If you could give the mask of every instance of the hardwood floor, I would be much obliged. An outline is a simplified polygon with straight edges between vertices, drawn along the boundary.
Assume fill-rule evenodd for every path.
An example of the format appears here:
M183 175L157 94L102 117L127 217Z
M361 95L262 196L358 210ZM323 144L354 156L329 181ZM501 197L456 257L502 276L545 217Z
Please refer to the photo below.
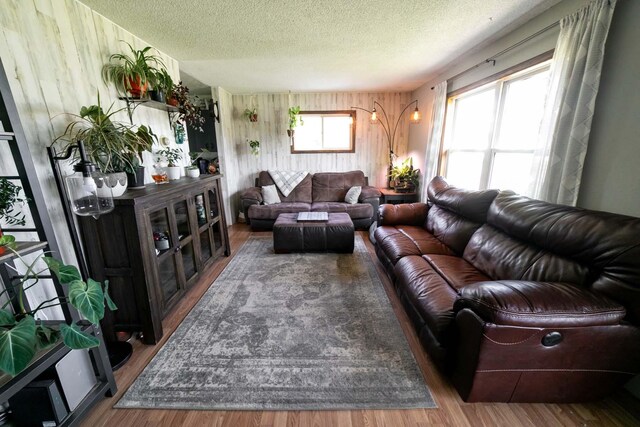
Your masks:
M640 409L637 400L624 391L613 397L599 402L584 404L542 404L466 403L462 401L453 387L436 369L420 345L412 326L394 292L393 288L376 256L366 232L359 232L364 241L384 284L391 303L438 407L434 409L402 410L305 411L209 411L114 409L112 407L171 335L186 315L233 257L225 258L213 269L208 278L192 289L179 305L163 320L164 336L161 342L154 346L147 346L135 341L133 356L127 364L115 373L119 390L115 397L105 399L94 408L83 421L84 426L200 426L236 427L253 426L259 427L278 426L294 427L299 426L376 427L387 426L569 426L640 426ZM250 235L270 235L270 233L251 233L247 225L235 224L229 230L233 256Z

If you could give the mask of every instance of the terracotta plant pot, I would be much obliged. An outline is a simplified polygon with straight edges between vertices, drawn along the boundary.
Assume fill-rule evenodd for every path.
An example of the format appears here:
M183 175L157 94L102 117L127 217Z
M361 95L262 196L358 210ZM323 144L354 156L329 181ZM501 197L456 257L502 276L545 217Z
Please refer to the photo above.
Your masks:
M258 115L256 114L251 114L249 117L250 122L257 122L258 120Z
M177 99L173 97L169 97L166 102L167 104L172 106L177 107L178 105L179 104Z
M132 96L138 98L142 97L147 91L148 85L147 81L143 86L141 83L141 79L139 76L135 79L131 78L128 81L130 87L129 91Z

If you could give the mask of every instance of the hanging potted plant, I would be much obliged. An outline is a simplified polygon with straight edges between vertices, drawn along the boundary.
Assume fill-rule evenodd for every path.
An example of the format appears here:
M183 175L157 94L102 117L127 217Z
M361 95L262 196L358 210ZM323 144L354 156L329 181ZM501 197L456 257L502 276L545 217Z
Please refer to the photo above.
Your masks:
M82 107L79 115L70 114L75 120L68 124L63 134L56 138L53 142L63 141L67 142L67 146L75 144L79 141L83 141L87 154L105 176L107 184L111 189L114 197L121 196L126 190L128 186L127 174L144 177L144 171L140 172L143 151L150 151L156 137L150 128L145 126L135 126L112 120L116 114L125 109L113 110L113 103L105 112L101 107L99 94L98 97L98 104ZM137 186L143 186L145 182L133 177Z
M23 211L19 209L16 209L18 204L22 205L29 200L20 197L21 187L16 185L12 182L5 178L0 178L0 220L9 225L13 225L24 226L26 223L25 215ZM0 239L4 236L0 225Z
M260 152L260 142L257 140L247 140L250 147L251 151L252 154L257 156Z
M130 54L121 53L113 54L109 57L109 62L103 66L102 75L105 83L113 83L120 94L127 97L127 91L133 98L141 98L146 94L149 84L154 82L155 77L159 70L158 67L165 67L163 61L157 56L150 53L152 48L148 46L141 50L136 50L128 43L123 41L129 48Z
M180 178L181 174L181 167L177 164L182 158L182 151L177 148L166 148L157 151L158 159L159 162L163 160L167 162L167 173L169 180L176 180Z
M15 256L25 266L26 274L11 284L5 284L12 287L13 292L5 294L10 300L0 311L0 349L0 371L13 376L24 370L34 358L39 350L45 349L57 343L61 339L66 346L72 349L85 349L100 346L99 338L82 330L82 325L73 323L69 324L63 322L55 326L38 319L40 311L45 308L70 304L77 309L85 320L96 326L104 316L105 306L112 311L117 309L108 293L108 281L101 283L89 278L85 283L76 267L64 264L57 259L47 256L41 256L32 261L27 261L14 251ZM48 268L68 290L68 297L58 296L43 303L34 308L25 306L25 289L38 284L39 276L46 271L36 267L41 260L45 262ZM13 312L6 307L10 302L14 308Z
M246 108L248 109L245 109L243 115L251 122L257 122L258 120L257 108L250 109Z
M194 103L189 94L189 88L183 85L181 81L179 84L174 86L173 89L172 94L168 102L171 105L177 106L179 109L179 115L178 119L185 122L186 124L199 131L204 132L203 126L205 122L205 118L201 115L200 110ZM193 96L194 100L198 100L196 96Z
M295 107L290 107L288 110L289 122L289 126L287 130L287 133L290 138L293 138L294 132L295 127L299 126L304 124L304 123L300 116L300 105Z
M168 97L172 94L174 86L173 80L165 68L161 68L153 74L152 79L152 83L153 89L149 91L150 99L163 103L168 102Z

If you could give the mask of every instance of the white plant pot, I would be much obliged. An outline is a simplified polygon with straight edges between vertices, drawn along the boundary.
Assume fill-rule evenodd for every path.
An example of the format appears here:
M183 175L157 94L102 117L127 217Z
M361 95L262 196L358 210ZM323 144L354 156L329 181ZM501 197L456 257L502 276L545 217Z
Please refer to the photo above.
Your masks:
M109 188L102 187L98 187L97 192L99 197L109 197L109 190L110 188L113 197L118 197L124 194L127 189L128 184L127 179L126 173L122 172L105 174L105 182Z
M177 167L175 166L173 167L167 167L166 169L169 180L176 180L180 179L181 175L181 167Z
M200 175L200 170L198 169L190 169L186 168L186 176L192 178L198 178Z

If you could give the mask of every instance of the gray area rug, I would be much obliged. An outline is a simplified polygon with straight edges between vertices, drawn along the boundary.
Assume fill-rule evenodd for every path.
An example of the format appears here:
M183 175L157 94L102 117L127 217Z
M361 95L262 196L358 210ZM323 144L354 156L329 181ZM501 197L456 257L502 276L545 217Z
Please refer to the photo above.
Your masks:
M249 239L190 313L117 404L115 408L138 408L284 410L421 408L436 407L398 322L372 262L360 237L356 236L355 254L303 254L275 255L271 237L253 237Z

